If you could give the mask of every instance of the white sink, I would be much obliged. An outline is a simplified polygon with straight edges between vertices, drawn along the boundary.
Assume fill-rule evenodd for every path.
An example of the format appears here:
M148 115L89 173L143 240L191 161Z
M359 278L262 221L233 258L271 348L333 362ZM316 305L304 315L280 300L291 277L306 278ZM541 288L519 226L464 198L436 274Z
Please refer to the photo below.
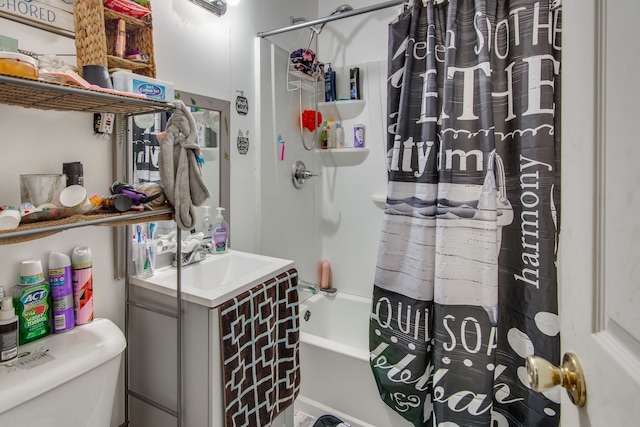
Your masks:
M209 255L203 261L183 267L181 271L181 287L183 300L209 307L215 307L243 292L250 289L263 282L294 267L294 261L237 251L229 250L223 254ZM177 278L177 268L170 266L155 269L153 276L144 278L135 276L130 278L130 283L170 296L176 296Z

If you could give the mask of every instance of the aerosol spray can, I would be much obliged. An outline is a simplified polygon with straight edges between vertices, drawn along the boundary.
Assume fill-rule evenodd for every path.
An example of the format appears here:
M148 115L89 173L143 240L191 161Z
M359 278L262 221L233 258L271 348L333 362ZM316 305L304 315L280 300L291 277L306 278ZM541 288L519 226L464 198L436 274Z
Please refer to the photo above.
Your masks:
M50 289L52 301L53 327L53 333L60 333L71 329L75 326L74 307L73 288L72 281L71 262L68 255L56 252L51 252L49 256L48 267Z
M75 325L80 325L88 323L92 321L94 312L93 307L92 261L90 248L85 246L74 247L71 259L73 293L75 320Z

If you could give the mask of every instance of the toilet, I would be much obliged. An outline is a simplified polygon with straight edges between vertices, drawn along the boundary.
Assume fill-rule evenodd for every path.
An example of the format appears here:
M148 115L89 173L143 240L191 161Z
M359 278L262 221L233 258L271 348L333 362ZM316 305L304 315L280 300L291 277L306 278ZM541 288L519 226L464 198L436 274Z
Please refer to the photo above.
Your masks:
M51 335L20 347L17 358L0 366L0 426L37 425L56 427L80 426L93 427L110 427L111 418L122 354L126 346L126 340L121 330L109 319L95 319L64 333Z

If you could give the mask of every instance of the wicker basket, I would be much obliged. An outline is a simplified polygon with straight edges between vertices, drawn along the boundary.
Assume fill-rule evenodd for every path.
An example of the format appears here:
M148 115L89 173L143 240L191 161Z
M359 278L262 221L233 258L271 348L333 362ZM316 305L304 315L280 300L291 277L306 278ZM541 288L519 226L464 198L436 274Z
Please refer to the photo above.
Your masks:
M154 78L156 74L152 29L152 15L150 14L140 20L103 7L103 0L74 0L74 10L75 38L78 69L81 71L84 65L106 65L109 69L118 68L128 69L138 74ZM126 60L113 55L118 19L123 19L126 23L126 51L139 50L149 56L149 63L143 63ZM151 8L150 0L145 6Z

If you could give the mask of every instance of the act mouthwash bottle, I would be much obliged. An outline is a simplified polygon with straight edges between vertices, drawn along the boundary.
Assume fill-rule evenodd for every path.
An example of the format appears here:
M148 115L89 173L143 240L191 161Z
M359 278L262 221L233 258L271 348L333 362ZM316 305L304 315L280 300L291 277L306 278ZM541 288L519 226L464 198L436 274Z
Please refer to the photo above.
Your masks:
M13 301L19 321L19 345L23 345L43 337L49 335L51 331L50 322L50 289L49 284L45 281L40 259L22 261L20 281L18 285L14 287L14 296Z

